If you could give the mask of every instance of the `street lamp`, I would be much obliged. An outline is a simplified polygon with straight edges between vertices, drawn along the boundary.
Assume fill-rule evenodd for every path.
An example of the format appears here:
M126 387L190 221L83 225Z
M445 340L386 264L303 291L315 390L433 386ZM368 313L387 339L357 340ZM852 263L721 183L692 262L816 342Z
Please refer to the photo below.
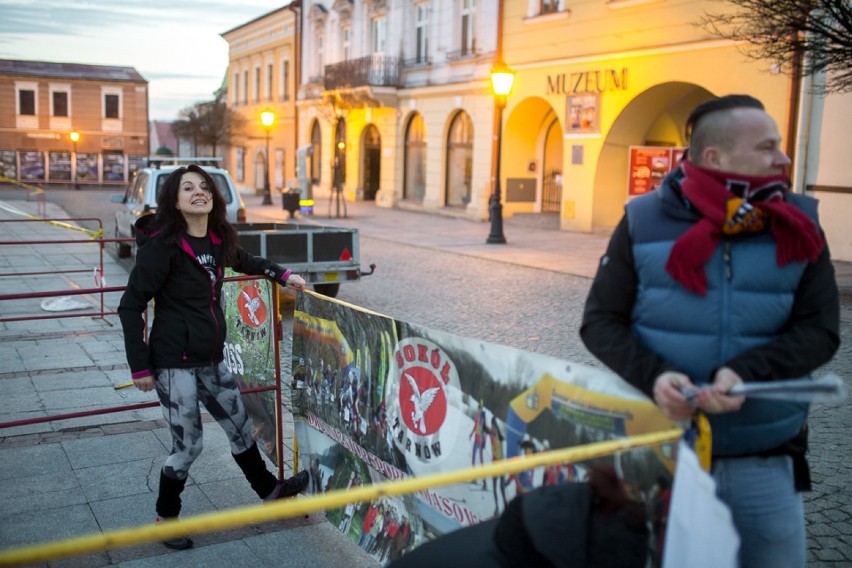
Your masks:
M80 139L80 135L78 131L72 131L69 135L70 140L73 142L73 151L75 155L77 151L77 143Z
M77 171L76 173L77 165L77 143L80 138L80 134L77 130L69 132L69 137L73 144L73 153L71 158L73 165L72 170L74 181L74 185L75 189L79 189L79 185L76 183Z
M266 110L261 113L260 118L265 131L266 139L265 181L264 182L264 197L262 203L264 205L272 205L270 185L270 170L269 166L270 156L269 146L270 132L276 116L272 110Z
M486 241L487 244L505 244L506 240L503 231L503 225L501 195L501 157L502 135L502 114L506 104L506 99L512 88L515 73L501 60L497 60L491 72L491 82L495 97L495 104L498 111L496 161L494 190L489 201L489 209L491 221L490 233Z

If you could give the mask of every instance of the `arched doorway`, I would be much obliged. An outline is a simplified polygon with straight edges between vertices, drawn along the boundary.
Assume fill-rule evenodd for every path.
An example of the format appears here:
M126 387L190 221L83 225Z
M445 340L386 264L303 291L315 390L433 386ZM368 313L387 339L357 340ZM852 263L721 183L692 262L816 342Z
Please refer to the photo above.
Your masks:
M503 130L501 164L502 182L506 184L505 201L513 216L529 214L537 215L536 223L540 226L557 227L560 221L564 178L563 126L555 109L545 98L532 96L519 101L511 110Z
M426 147L425 122L419 113L415 112L411 117L406 128L405 142L403 199L422 203L425 195L426 183Z
M560 213L563 184L563 174L562 169L563 155L562 130L558 119L554 114L545 129L542 163L542 180L541 213Z
M447 135L447 167L445 195L445 206L450 207L465 207L471 201L473 133L473 122L465 111L459 111L453 118Z
M639 94L622 109L609 131L598 158L595 174L593 196L592 227L615 227L623 214L623 206L628 197L627 177L629 168L630 146L685 146L683 126L687 117L694 107L713 96L709 91L695 84L676 82L671 82L655 86Z
M321 171L320 164L322 163L321 136L319 122L315 119L312 126L310 142L312 147L312 155L308 157L310 164L308 169L311 183L315 185L320 183L321 175Z
M373 125L369 123L364 130L362 144L363 152L362 156L363 162L363 190L364 200L376 200L376 195L380 188L381 142L379 130Z

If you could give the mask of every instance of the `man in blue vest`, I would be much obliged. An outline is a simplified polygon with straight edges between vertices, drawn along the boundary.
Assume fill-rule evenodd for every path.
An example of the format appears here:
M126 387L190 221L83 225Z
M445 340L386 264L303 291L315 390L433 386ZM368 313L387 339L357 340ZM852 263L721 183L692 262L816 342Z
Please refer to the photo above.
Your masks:
M805 377L832 358L839 345L839 296L828 249L818 222L816 200L789 192L789 159L781 149L778 128L759 100L746 95L730 95L709 100L695 108L687 120L688 154L678 168L669 174L659 189L631 200L602 258L585 307L581 336L588 349L611 369L651 397L666 415L675 420L688 420L698 408L709 416L712 429L713 474L719 496L730 508L741 539L740 567L804 567L806 559L803 503L799 491L809 488L808 468L805 461L807 404L753 400L727 394L730 388L743 382L788 380ZM700 520L696 520L695 538L701 538Z

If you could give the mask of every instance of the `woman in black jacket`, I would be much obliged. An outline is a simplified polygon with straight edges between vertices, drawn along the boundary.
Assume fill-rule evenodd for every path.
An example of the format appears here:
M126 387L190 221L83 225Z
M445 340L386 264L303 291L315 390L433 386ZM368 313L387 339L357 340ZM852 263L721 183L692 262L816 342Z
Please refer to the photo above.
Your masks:
M126 353L135 386L145 392L156 389L172 438L172 449L161 471L157 504L157 521L177 517L181 507L180 495L184 488L190 466L202 450L202 426L199 401L224 429L229 439L233 456L258 496L265 501L294 496L304 489L310 479L306 470L280 483L268 470L251 435L251 424L235 380L223 360L226 326L221 301L221 292L225 266L245 274L263 275L283 286L302 291L306 283L301 277L263 258L251 256L239 246L236 232L226 219L226 204L212 177L195 164L178 168L168 177L158 196L158 210L155 216L142 217L136 224L138 249L137 261L118 309L124 333ZM148 344L144 342L145 323L142 316L151 298L155 300L154 318ZM177 538L163 543L170 548L184 549L193 546L190 538Z

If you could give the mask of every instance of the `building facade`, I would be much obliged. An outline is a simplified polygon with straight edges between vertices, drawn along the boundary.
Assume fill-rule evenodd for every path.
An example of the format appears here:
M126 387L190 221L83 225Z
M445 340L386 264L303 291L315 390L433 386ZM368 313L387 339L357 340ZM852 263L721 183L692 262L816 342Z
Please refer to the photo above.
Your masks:
M221 35L229 43L227 106L242 117L243 127L228 150L226 163L239 190L259 193L264 190L268 163L271 192L280 191L294 176L297 130L295 91L297 58L297 20L295 11L289 6L275 10L226 32ZM269 110L275 115L272 124L265 128L261 121L261 113Z
M489 72L495 60L497 37L497 0L305 0L302 8L303 30L302 70L298 99L300 144L311 146L310 180L318 201L335 198L374 200L380 206L398 206L477 219L485 219L491 187L494 99L489 90Z
M0 104L0 175L10 180L38 183L59 183L120 184L126 183L148 154L148 83L134 68L34 61L0 60L0 99L8 104Z
M694 0L303 0L290 5L297 32L285 52L296 55L294 111L293 149L309 150L303 177L319 211L336 199L373 200L380 206L406 208L485 221L499 163L503 216L534 215L542 225L573 231L609 231L616 225L629 198L652 190L678 162L686 144L682 125L693 107L714 96L745 92L760 99L777 122L788 152L794 159L795 191L809 191L833 205L850 199L848 160L822 158L843 151L828 141L851 131L848 98L807 96L808 86L783 73L775 63L747 58L738 42L717 38L697 24L707 11L726 10L726 4ZM261 29L254 31L269 40L267 55L232 71L230 99L257 114L265 101L252 103L252 89L264 84L264 69L280 69L275 50L286 45ZM499 58L515 72L514 87L502 114L498 114L488 75ZM822 215L836 258L852 260L851 232L836 218L847 206ZM299 176L296 160L288 163L286 178ZM246 30L264 21L266 16L243 26Z

